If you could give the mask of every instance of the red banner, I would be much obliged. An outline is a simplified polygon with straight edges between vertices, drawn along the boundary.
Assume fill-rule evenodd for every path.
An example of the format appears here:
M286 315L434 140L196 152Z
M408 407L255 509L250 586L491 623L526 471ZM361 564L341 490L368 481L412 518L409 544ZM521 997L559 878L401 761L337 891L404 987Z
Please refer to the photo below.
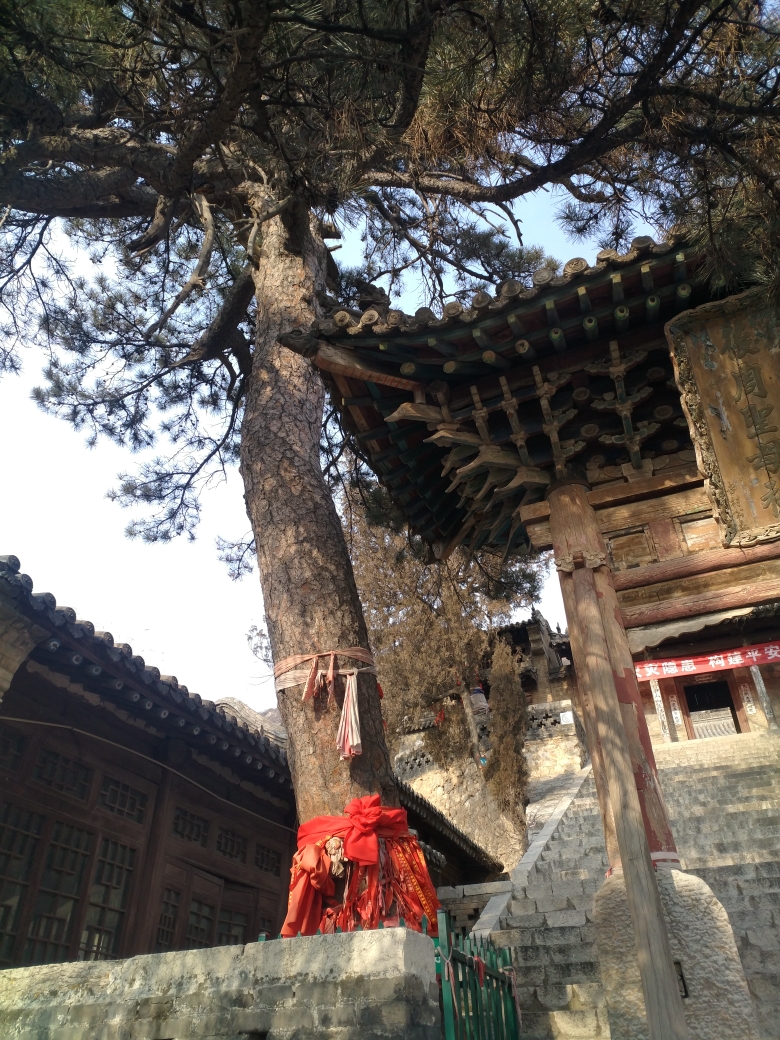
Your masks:
M780 663L780 642L771 642L727 651L723 651L685 658L666 660L643 661L636 664L636 674L639 681L682 675L680 676L730 669L736 667L746 667L776 662Z

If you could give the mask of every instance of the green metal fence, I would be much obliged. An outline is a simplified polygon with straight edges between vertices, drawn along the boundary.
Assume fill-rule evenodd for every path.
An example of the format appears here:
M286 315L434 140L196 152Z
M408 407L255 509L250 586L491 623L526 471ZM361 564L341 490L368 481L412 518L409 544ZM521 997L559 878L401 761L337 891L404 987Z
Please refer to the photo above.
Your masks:
M438 944L437 971L441 975L444 1040L515 1040L520 1037L521 1024L510 951L506 949L497 949L488 941L478 940L454 934L446 911L440 910L438 914Z

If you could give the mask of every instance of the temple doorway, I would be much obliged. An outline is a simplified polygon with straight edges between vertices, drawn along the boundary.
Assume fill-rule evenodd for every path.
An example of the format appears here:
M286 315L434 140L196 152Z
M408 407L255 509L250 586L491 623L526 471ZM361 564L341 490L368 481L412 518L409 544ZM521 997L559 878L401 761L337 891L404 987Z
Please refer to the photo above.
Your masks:
M719 680L683 686L694 738L700 738L731 735L738 734L741 730L729 683L725 680Z

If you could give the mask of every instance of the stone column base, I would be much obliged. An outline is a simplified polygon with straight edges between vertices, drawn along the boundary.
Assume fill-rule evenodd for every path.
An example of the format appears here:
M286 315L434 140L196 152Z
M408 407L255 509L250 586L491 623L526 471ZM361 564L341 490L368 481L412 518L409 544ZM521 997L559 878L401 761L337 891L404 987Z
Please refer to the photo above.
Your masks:
M441 1028L432 939L402 927L143 956L117 961L69 963L0 971L0 1036L6 1040L258 1040L440 1040Z
M679 962L688 996L682 1000L692 1040L758 1040L759 1034L751 998L727 913L704 881L694 875L675 870L658 870L656 874L674 961ZM617 872L606 880L594 899L593 914L596 925L596 939L611 1034L620 1040L650 1040L630 914L623 875Z

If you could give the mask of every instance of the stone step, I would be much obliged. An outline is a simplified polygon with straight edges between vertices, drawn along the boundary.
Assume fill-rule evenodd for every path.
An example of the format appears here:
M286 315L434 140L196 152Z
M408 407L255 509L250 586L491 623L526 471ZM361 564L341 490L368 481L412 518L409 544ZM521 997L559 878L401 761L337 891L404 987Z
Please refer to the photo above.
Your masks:
M724 840L686 842L680 838L679 843L681 853L686 856L702 856L710 852L714 855L721 855L732 851L737 852L748 849L778 853L778 841L776 836L772 835L765 837L753 835L745 838L735 838L729 837Z
M711 814L692 816L689 814L681 815L678 821L678 827L684 830L695 830L719 827L754 826L758 827L773 826L780 826L780 813L777 807L769 807L759 808L747 811L743 807L731 811L719 812L715 818Z
M579 1040L589 1038L596 1040L607 1040L610 1035L605 1010L573 1008L556 1011L537 1010L539 1004L535 1003L530 1011L522 1007L522 1040Z
M752 992L758 1001L765 1037L780 1037L780 740L758 734L663 746L656 749L660 779L684 867L704 878L728 912ZM583 785L521 886L516 884L495 941L512 947L523 1011L523 1036L544 1038L609 1037L604 1006L591 915L594 894L602 884L607 863L600 814L591 777Z
M690 769L683 769L676 771L665 769L660 765L663 784L672 791L689 788L694 782L698 789L716 788L718 779L727 771L730 778L736 783L775 786L777 782L777 778L769 774L777 768L777 763L766 763L749 770L725 769L722 765L712 769L691 771Z
M685 812L678 811L675 815L670 814L670 822L675 830L684 829L689 821L711 818L713 813L713 806L702 805L700 806L689 806ZM717 807L718 812L742 812L746 814L746 819L749 819L748 813L765 811L776 812L779 807L772 801L763 800L754 802L745 801L738 805Z
M780 885L780 861L774 860L761 863L746 863L717 867L715 866L698 868L697 873L708 885L721 884L740 884L744 881L758 878L770 880Z
M755 852L744 852L742 853L717 855L711 854L695 857L688 857L682 856L683 869L698 874L702 868L716 866L729 866L747 862L760 863L777 862L777 853Z
M603 862L605 856L603 841L600 847L596 845L590 845L582 849L582 854L576 857L566 853L570 850L560 851L554 847L542 851L538 867L546 863L560 865L567 864L571 861L575 861L585 869Z
M735 812L742 808L745 812L754 809L777 808L780 804L780 797L768 797L765 791L758 790L741 793L737 791L726 790L726 793L716 796L691 797L687 801L667 806L671 818L684 818L693 810L704 809L710 812L716 809ZM726 777L723 782L728 782Z
M518 995L523 1017L521 1035L536 1040L549 1040L553 1038L609 1038L609 1031L600 984L584 982L575 984L541 984L537 986L518 985Z
M537 969L534 974L536 978L540 978L538 969L542 968L541 978L545 982L556 984L567 984L594 980L594 966L596 969L595 980L599 980L596 949L593 943L576 942L568 944L548 945L516 945L515 930L493 934L494 945L511 947L513 962L517 973L518 981L522 983L531 973L531 969Z
M553 866L548 870L536 872L536 882L557 884L559 880L567 881L572 880L586 880L602 882L608 867L606 857L597 863L587 868L582 867L565 873L575 875L571 878L561 878L561 872Z
M674 761L656 753L656 760L660 769L669 777L702 778L703 782L716 774L717 770L733 772L736 776L745 775L753 775L761 769L777 769L780 765L780 758L774 755L750 754L749 751L745 758L706 758ZM747 763L746 758L752 759Z
M582 919L582 925L560 926L542 924L537 927L513 927L499 933L502 937L502 945L507 945L528 951L535 949L544 950L549 947L579 948L595 940L592 924L587 923L585 911L559 911L559 915L566 915L570 918ZM537 963L532 959L528 963Z
M666 781L661 771L660 776L665 799L670 806L678 806L692 802L731 796L736 804L742 799L754 800L761 798L777 801L780 796L780 785L762 780L732 782L727 770L722 770L720 784L688 786L681 783L673 786Z
M684 843L697 837L720 833L728 836L757 837L776 836L778 848L780 848L780 815L775 807L713 815L709 813L703 813L697 816L670 820L678 843ZM553 855L575 855L580 848L586 856L604 848L603 835L599 834L556 836L548 842L541 854L543 860L551 859Z

